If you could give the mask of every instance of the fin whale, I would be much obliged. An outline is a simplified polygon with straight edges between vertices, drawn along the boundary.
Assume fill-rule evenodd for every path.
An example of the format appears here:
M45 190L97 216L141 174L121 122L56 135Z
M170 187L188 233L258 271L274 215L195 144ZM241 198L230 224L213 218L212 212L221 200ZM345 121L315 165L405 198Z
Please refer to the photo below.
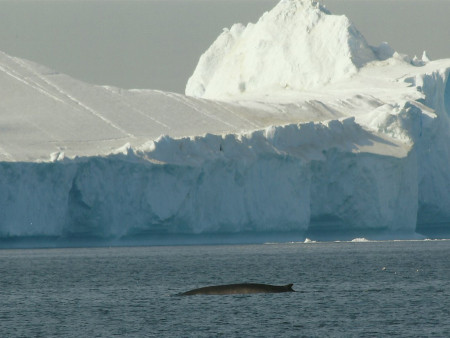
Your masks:
M289 284L281 286L271 285L266 284L248 283L243 283L239 284L233 284L223 285L209 286L191 290L178 295L186 296L191 295L219 295L242 294L267 293L296 292L292 288L293 284Z

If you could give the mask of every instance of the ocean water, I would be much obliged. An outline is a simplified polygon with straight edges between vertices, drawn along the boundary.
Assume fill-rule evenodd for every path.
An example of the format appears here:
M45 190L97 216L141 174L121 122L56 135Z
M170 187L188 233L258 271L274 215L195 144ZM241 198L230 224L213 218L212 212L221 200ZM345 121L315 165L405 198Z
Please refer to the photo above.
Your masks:
M0 250L0 337L211 337L215 336L234 337L254 336L313 337L331 336L336 337L423 336L450 337L450 241L386 241L382 242L337 242L251 245L177 246ZM253 282L275 284L293 283L296 293L182 297L175 294L194 288L209 285L242 282Z

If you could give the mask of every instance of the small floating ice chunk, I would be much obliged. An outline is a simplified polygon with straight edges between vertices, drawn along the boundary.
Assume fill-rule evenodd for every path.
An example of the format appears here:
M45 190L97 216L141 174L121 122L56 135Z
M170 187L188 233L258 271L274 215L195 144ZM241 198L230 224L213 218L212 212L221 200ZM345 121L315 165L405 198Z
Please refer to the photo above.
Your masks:
M369 242L369 240L366 240L368 239L361 237L363 238L355 238L350 241L352 242Z

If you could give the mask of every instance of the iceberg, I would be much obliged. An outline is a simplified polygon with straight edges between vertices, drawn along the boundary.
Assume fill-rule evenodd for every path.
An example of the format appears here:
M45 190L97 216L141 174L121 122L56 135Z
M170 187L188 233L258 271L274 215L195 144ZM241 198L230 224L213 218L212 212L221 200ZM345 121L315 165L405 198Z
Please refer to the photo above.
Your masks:
M186 87L186 95L147 89L124 90L119 88L87 84L27 60L0 53L0 241L5 244L15 240L47 238L50 242L88 240L124 242L131 239L155 241L186 236L192 239L232 235L231 241L273 234L315 239L392 238L410 238L450 232L450 59L430 61L425 52L421 59L408 57L392 50L387 43L372 47L346 17L333 15L323 6L312 0L283 0L254 24L237 25L225 30L202 56Z

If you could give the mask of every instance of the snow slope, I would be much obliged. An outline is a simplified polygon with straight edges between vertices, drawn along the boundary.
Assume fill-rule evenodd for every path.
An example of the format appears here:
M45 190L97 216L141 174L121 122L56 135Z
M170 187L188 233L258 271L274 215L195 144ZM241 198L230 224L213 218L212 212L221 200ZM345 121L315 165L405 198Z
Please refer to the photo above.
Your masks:
M450 59L429 61L425 54L421 60L396 53L386 44L372 48L345 16L333 16L325 8L310 0L282 0L273 10L265 14L256 24L236 25L222 34L204 54L187 85L186 96L153 90L130 90L86 84L31 62L0 53L0 237L4 240L23 237L122 239L130 237L153 238L159 235L292 232L310 237L328 235L340 238L348 233L358 236L414 237L417 232L427 234L433 230L450 230L450 132Z

